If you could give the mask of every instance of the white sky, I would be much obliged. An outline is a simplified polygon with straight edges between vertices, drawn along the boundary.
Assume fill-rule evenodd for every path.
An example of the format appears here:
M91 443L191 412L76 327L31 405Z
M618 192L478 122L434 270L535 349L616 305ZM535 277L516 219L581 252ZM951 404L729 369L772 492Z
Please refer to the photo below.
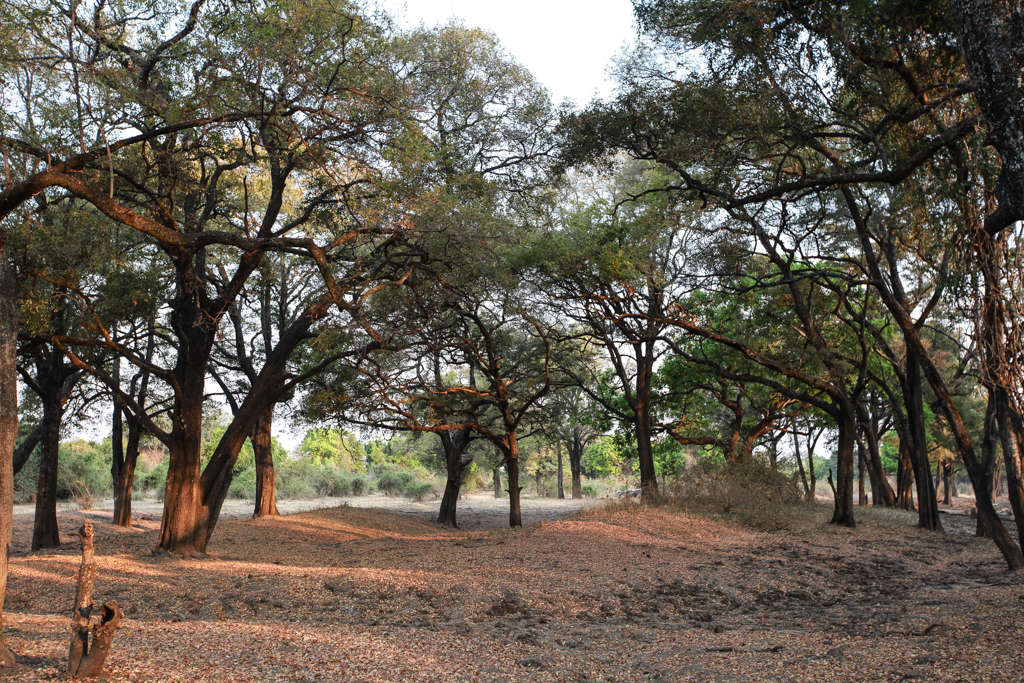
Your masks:
M481 0L381 0L381 7L406 27L413 27L422 22L428 26L444 23L453 18L461 19L466 26L483 28L494 32L506 50L551 92L555 104L567 98L579 105L587 104L595 94L607 98L613 86L606 78L606 70L614 56L635 39L632 3L628 0L519 0L513 3Z

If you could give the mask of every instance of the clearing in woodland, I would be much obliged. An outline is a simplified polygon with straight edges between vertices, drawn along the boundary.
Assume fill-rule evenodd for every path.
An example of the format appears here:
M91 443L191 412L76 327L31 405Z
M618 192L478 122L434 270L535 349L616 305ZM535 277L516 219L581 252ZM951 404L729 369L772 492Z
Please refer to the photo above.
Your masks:
M798 506L772 520L772 529L745 527L737 515L703 515L622 502L513 530L497 528L504 519L496 507L492 528L447 530L419 516L388 510L342 507L258 520L224 520L205 560L153 555L158 531L153 521L126 530L104 523L101 513L63 513L61 527L70 530L87 514L95 520L99 566L95 601L118 599L126 613L106 667L111 681L885 681L1020 681L1024 646L1024 575L1008 572L990 541L973 538L972 519L946 517L946 536L915 529L916 515L889 510L862 509L859 530L826 525L831 507ZM18 520L7 599L8 640L24 665L3 680L62 680L79 557L77 543L64 543L59 550L26 555L30 528Z

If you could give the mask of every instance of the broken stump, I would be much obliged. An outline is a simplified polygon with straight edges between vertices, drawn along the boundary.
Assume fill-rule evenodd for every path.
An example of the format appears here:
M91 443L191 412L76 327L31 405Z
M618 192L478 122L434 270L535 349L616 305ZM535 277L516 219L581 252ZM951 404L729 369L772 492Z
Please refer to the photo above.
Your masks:
M109 601L102 606L99 622L91 626L91 614L94 606L92 593L97 567L94 554L93 537L93 528L90 520L85 520L79 532L82 549L82 561L79 573L76 600L73 614L72 633L68 666L68 676L72 678L80 677L84 678L95 677L101 674L106 659L111 647L114 633L123 615L115 600ZM90 644L90 631L93 635Z

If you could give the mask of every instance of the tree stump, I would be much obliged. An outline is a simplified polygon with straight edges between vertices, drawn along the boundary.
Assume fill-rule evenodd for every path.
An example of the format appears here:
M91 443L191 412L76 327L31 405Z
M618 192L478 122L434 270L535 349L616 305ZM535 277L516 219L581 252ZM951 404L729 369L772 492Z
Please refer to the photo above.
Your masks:
M94 605L92 595L97 566L94 554L93 537L93 528L90 520L86 520L79 532L82 549L82 559L78 579L77 593L73 616L72 633L68 666L68 676L72 678L80 677L84 678L95 677L101 674L105 660L110 650L114 633L123 615L116 601L107 602L101 608L100 622L91 627L91 615ZM90 645L90 631L92 631L92 639Z

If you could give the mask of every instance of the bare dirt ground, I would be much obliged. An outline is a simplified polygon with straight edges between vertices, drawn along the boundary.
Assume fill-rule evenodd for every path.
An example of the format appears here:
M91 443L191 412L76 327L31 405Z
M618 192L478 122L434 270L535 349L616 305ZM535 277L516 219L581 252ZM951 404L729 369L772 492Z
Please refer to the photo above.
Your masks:
M107 667L112 681L716 681L1024 681L1024 575L1007 573L990 542L974 538L972 519L946 516L946 536L917 531L912 514L860 509L857 531L829 527L827 506L800 506L753 528L733 514L704 514L618 503L569 515L571 502L526 501L528 527L516 531L504 530L505 502L479 496L462 502L463 530L444 529L429 521L435 505L395 500L384 510L349 506L298 513L270 520L224 520L217 528L207 560L153 556L157 521L141 519L138 527L120 531L103 522L109 512L63 512L60 520L68 542L57 552L25 554L31 516L18 515L7 605L8 639L25 664L3 680L58 680L66 657L78 551L70 533L85 513L95 520L100 571L96 600L118 599L127 614Z

